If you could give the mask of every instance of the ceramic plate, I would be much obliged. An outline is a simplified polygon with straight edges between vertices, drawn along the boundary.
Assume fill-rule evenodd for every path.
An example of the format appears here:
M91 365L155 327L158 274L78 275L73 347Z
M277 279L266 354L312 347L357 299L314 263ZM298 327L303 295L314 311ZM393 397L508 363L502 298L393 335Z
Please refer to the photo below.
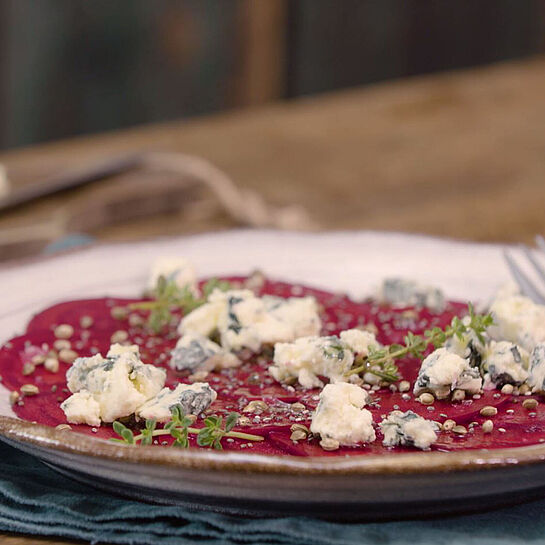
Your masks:
M110 491L151 501L253 515L272 514L306 514L337 518L390 518L487 508L539 496L545 489L545 444L508 449L402 453L388 457L367 455L347 458L309 458L266 456L249 453L120 446L88 436L64 432L20 420L11 412L7 390L0 386L0 435L4 441L35 456L66 475ZM397 234L358 232L315 234L237 231L133 244L101 245L0 270L0 291L3 303L0 313L0 343L21 332L33 313L55 302L82 297L111 295L132 296L141 293L151 260L162 255L182 255L194 262L201 276L245 274L259 267L270 277L346 293L358 299L369 294L385 275L407 276L441 287L450 299L485 301L509 278L500 247Z

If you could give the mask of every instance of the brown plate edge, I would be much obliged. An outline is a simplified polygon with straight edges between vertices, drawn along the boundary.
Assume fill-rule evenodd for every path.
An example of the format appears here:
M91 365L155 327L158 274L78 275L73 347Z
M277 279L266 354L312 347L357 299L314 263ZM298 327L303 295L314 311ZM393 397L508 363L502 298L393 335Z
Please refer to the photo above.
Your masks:
M512 466L544 463L545 459L545 444L487 450L469 450L453 452L420 452L385 455L367 455L348 457L316 457L278 456L191 448L187 449L163 448L155 446L124 446L74 432L54 428L6 416L0 416L0 435L13 442L73 455L89 456L96 459L121 461L127 463L148 464L173 468L231 472L323 475L377 475L446 473L501 468Z
M98 459L157 465L174 468L251 473L301 474L316 475L378 475L448 473L459 471L472 471L542 463L545 461L545 444L490 450L479 449L453 452L427 452L401 453L384 456L378 455L365 455L346 458L324 457L269 456L250 453L213 451L206 449L175 449L146 446L131 447L113 443L81 434L37 424L19 419L0 415L0 435L14 442L74 455L89 456ZM154 240L147 239L115 242L96 241L81 247L67 249L50 255L32 256L15 260L7 264L2 264L1 269L8 269L23 265L30 265L103 246L135 244ZM159 240L178 239L180 235L159 237ZM211 233L196 233L188 236L197 237ZM444 240L457 241L446 237ZM429 237L440 239L444 237Z

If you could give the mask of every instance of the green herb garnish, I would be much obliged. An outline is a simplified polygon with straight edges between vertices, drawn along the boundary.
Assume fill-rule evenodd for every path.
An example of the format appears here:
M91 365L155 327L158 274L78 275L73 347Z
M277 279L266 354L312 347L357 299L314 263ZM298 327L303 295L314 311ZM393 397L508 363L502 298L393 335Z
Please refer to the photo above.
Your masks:
M164 276L160 276L156 286L152 293L153 300L129 304L128 307L131 310L149 310L148 326L153 332L158 333L162 330L164 326L168 325L173 317L172 312L176 310L180 310L185 314L187 314L205 303L214 289L218 289L224 292L232 288L229 282L220 280L216 278L212 278L203 285L201 296L195 295L191 289L187 286L181 288L176 284L174 280L169 280Z
M119 421L113 422L113 429L121 437L109 439L112 441L129 445L151 445L154 437L168 435L175 439L173 446L184 448L189 447L189 434L197 434L197 444L202 447L206 446L218 450L222 449L221 440L225 437L236 438L256 442L265 440L262 436L232 431L239 418L239 413L230 413L225 419L225 423L221 416L213 415L204 419L204 428L196 428L190 427L193 420L184 414L180 405L171 408L172 418L162 429L157 429L155 420L146 420L144 429L137 435Z
M394 344L378 348L371 346L367 357L356 359L353 367L346 376L369 372L388 382L394 382L400 379L395 361L403 357L410 355L421 359L430 344L435 348L443 346L448 339L457 336L460 340L468 333L473 332L481 342L485 343L483 335L493 323L493 318L491 314L479 315L474 312L473 304L469 303L468 308L470 320L467 325L458 317L454 317L451 322L444 330L438 327L425 331L423 336L415 335L409 331L404 338L404 344Z

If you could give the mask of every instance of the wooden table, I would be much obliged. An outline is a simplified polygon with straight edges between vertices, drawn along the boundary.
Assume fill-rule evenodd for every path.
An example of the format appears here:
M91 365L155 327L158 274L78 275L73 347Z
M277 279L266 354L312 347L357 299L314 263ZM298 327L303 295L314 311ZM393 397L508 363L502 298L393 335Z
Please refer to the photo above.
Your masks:
M258 190L273 204L303 204L319 224L325 229L368 229L401 230L477 240L531 241L535 233L545 233L545 58L509 63L486 68L386 83L376 86L194 120L89 137L1 154L0 161L8 167L13 184L23 184L40 175L119 153L147 149L175 150L206 157L222 169L242 186ZM172 234L233 226L233 222L222 216L203 222L176 215L102 229L94 233L102 239L130 239L163 234ZM90 187L72 194L59 195L0 217L0 229L39 220L61 205L90 197L99 189ZM37 542L35 538L0 536L0 542L12 545ZM59 543L45 538L44 543Z

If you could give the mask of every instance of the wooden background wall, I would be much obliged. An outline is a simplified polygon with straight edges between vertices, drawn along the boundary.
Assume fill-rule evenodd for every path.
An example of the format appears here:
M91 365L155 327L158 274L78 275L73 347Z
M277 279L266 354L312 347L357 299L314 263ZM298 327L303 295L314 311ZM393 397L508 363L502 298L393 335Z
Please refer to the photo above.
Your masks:
M86 133L191 116L422 73L488 63L498 60L529 55L545 51L545 0L241 0L92 0L0 0L0 149Z

